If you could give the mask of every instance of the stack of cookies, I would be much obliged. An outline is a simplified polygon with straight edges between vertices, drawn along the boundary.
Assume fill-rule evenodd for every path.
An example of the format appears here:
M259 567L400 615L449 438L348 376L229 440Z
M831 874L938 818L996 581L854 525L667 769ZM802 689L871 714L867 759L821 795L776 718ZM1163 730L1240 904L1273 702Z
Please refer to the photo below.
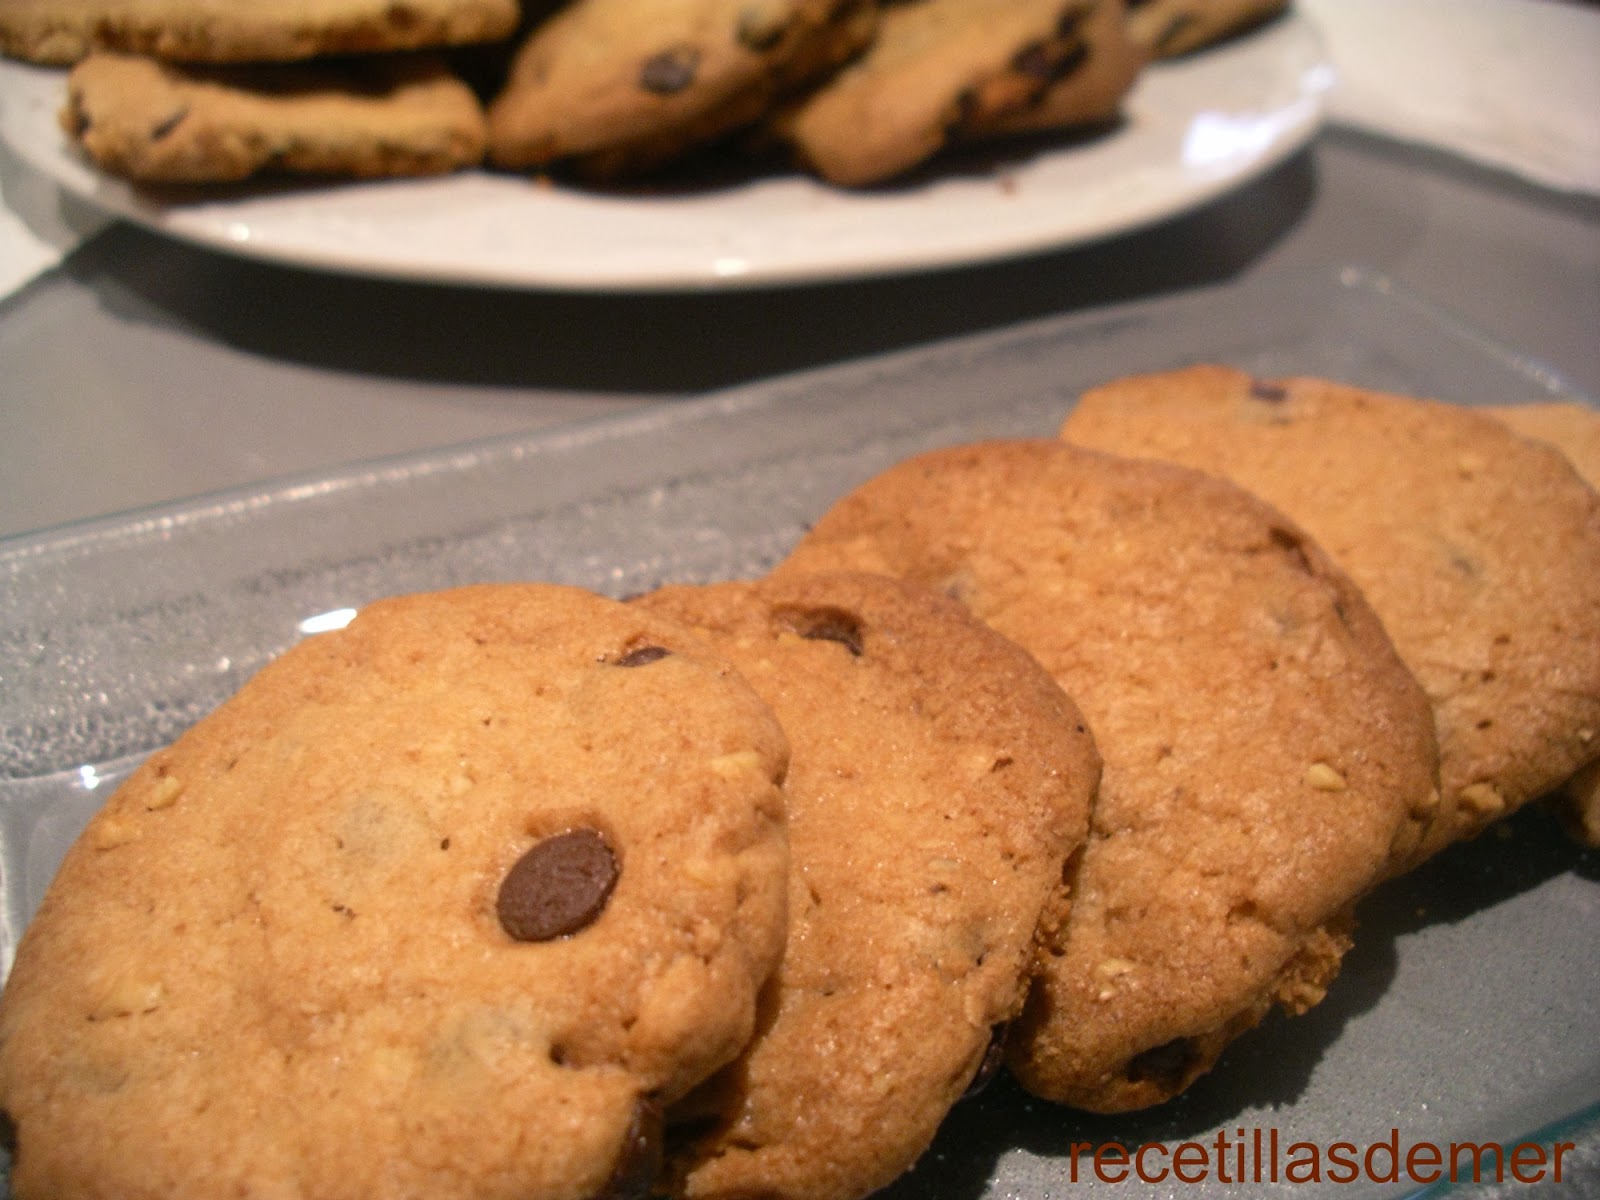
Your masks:
M1145 1109L1176 1097L1273 1008L1300 1014L1334 987L1363 895L1529 802L1558 795L1577 834L1595 840L1600 741L1600 497L1547 438L1582 460L1600 418L1580 407L1485 410L1210 366L1112 382L1080 398L1057 439L993 441L934 450L893 466L839 499L766 578L661 588L623 602L549 583L493 584L387 599L288 650L213 714L142 765L83 831L22 940L0 1007L0 1095L17 1199L89 1197L724 1198L859 1200L912 1167L955 1104L999 1069L1071 1114Z
M715 144L798 164L836 185L861 186L896 177L949 147L1059 129L1089 131L1111 126L1141 69L1152 57L1192 52L1277 14L1288 0L785 0L674 0L644 8L635 0L282 0L244 5L224 0L9 0L0 7L0 52L37 62L71 66L62 123L80 150L105 171L141 182L211 184L272 172L361 177L441 173L483 164L516 171L559 170L593 181L636 177Z

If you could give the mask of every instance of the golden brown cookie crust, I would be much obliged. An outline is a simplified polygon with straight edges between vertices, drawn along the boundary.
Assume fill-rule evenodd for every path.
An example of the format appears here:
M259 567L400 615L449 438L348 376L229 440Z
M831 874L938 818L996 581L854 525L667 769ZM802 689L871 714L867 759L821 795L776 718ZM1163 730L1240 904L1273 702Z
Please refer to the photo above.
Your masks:
M98 48L182 61L213 62L289 61L329 55L406 50L495 40L509 36L518 25L517 0L275 0L271 3L231 0L7 0L0 8L0 52L53 66L71 64Z
M295 173L366 178L446 173L481 161L486 138L482 108L470 88L435 57L376 57L339 66L186 67L133 55L94 53L72 68L62 124L83 152L112 174L147 183L208 183L240 181L259 174Z
M798 575L779 580L664 589L639 600L645 607L703 631L777 711L794 749L786 787L792 848L789 949L767 1000L762 1029L750 1051L692 1099L692 1114L713 1119L713 1129L685 1149L675 1166L676 1194L700 1199L760 1195L775 1200L844 1200L874 1191L907 1170L928 1145L945 1113L970 1085L1000 1027L1019 1013L1041 920L1060 920L1062 867L1083 836L1099 761L1077 710L1036 662L945 598L870 575Z
M1282 509L1309 531L1359 584L1434 704L1441 748L1442 811L1417 853L1423 858L1557 787L1600 754L1600 501L1557 451L1516 436L1489 416L1464 407L1301 378L1258 381L1230 367L1201 366L1120 380L1089 391L1063 424L1064 437L1105 450L1163 458L1227 475Z
M1230 484L1175 467L1117 459L1047 440L985 443L930 452L891 468L835 504L779 569L874 569L947 591L1038 658L1086 714L1105 766L1065 930L1049 948L1008 1059L1023 1085L1048 1098L1103 1112L1142 1107L1170 1098L1211 1065L1224 1044L1276 1003L1297 1012L1319 999L1343 952L1349 905L1383 876L1397 849L1413 843L1433 796L1435 757L1427 702L1356 590L1289 521Z
M21 943L0 1010L0 1102L20 1141L11 1183L16 1197L318 1196L320 1200L593 1196L627 1161L631 1129L736 1054L752 1033L757 993L782 951L787 862L779 784L788 748L771 713L726 664L669 621L574 589L501 584L374 603L345 630L306 639L263 670L231 700L137 770L75 843ZM530 942L501 915L514 865L569 830L600 836L615 863L610 892L570 933Z

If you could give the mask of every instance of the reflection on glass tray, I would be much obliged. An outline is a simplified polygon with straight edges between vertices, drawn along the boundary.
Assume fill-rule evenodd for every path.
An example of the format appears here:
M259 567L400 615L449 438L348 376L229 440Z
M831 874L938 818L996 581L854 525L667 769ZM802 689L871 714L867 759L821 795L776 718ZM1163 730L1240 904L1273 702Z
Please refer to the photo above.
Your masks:
M271 656L333 614L384 594L487 580L544 579L625 595L659 583L749 576L764 571L838 494L883 467L925 447L993 435L1050 435L1080 389L1121 373L1221 360L1261 374L1308 373L1468 403L1579 397L1556 376L1358 268L1328 273L1250 278L1224 288L1040 322L775 380L630 416L348 468L0 542L0 870L0 955L5 962L71 837L130 765L222 700ZM1356 945L1325 1003L1296 1021L1268 1019L1183 1098L1151 1113L1095 1118L1032 1102L1003 1080L959 1109L921 1167L887 1193L897 1200L988 1200L1130 1193L1096 1180L1084 1159L1074 1187L1072 1143L1246 1143L1275 1133L1282 1146L1508 1140L1572 1140L1600 1174L1600 1016L1593 990L1600 973L1600 855L1578 852L1537 808L1381 890L1362 905ZM1367 1200L1416 1192L1403 1181L1279 1185L1296 1196ZM1270 1187L1217 1179L1132 1186L1134 1195L1256 1196Z

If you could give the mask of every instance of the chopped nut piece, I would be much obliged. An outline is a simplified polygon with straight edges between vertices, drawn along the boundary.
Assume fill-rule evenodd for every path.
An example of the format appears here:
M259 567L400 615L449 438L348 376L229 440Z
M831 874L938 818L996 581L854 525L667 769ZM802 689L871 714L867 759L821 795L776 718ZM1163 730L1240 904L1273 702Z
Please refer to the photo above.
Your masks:
M155 811L171 807L183 790L183 782L175 776L167 775L161 777L152 789L146 804L147 811Z
M91 833L91 844L98 850L108 850L136 841L140 835L138 828L124 819L113 817L105 817L95 823Z
M724 778L735 778L741 775L762 770L762 759L753 749L721 755L711 761L710 766L713 772Z
M1343 791L1346 786L1346 780L1342 774L1326 763L1320 761L1309 765L1303 779L1307 785L1317 790L1330 791Z
M1461 802L1475 813L1489 815L1503 811L1506 807L1505 800L1490 783L1474 783L1460 790L1459 797Z

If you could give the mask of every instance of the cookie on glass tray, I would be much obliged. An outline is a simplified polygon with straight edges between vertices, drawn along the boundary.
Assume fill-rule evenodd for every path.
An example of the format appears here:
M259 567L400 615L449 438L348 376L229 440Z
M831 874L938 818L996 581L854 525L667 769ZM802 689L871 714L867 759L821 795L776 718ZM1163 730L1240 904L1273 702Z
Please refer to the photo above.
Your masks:
M777 963L785 930L787 859L780 788L788 748L775 718L732 668L681 628L640 608L554 585L489 585L374 602L344 630L312 636L266 666L233 698L135 771L75 842L22 940L0 1007L0 1102L16 1144L11 1186L16 1199L290 1196L325 1200L645 1197L656 1179L663 1109L743 1049L753 1032L758 991Z
M1081 842L1100 764L1079 712L1035 661L946 598L875 575L821 574L755 582L668 587L637 600L644 607L697 629L732 660L784 723L793 750L786 790L791 838L790 930L783 964L764 998L761 1027L750 1049L678 1108L681 1146L668 1160L672 1194L697 1200L759 1196L772 1200L854 1200L891 1182L925 1151L949 1107L997 1064L1007 1024L1018 1015L1042 926L1052 931L1065 914L1064 869Z
M1350 909L1418 839L1436 799L1436 753L1428 704L1360 594L1317 547L1283 516L1230 483L1168 464L1121 459L1044 439L988 442L927 452L888 469L835 503L777 570L877 570L946 592L1038 659L1082 709L1105 764L1087 841L1073 881L1070 918L1051 940L1008 1048L1008 1063L1026 1089L1055 1101L1105 1113L1146 1107L1174 1097L1214 1064L1226 1045L1276 1006L1297 1014L1322 1000L1349 943Z

